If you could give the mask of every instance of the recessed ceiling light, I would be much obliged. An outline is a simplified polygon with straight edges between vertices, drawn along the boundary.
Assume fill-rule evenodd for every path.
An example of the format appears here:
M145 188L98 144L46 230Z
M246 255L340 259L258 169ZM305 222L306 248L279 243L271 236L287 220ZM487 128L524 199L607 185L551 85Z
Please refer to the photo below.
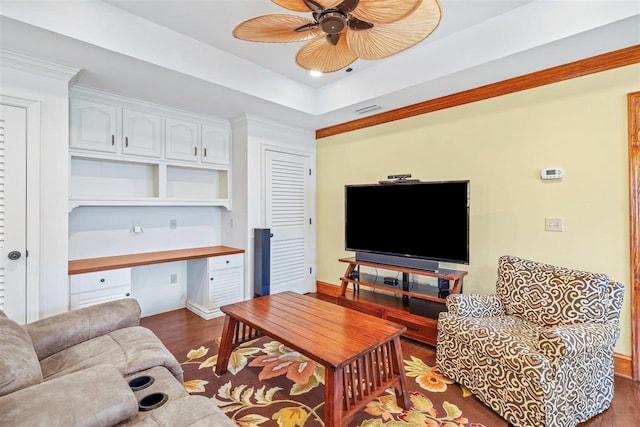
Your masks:
M315 70L312 70L308 73L313 77L318 77L322 76L323 73L319 71Z

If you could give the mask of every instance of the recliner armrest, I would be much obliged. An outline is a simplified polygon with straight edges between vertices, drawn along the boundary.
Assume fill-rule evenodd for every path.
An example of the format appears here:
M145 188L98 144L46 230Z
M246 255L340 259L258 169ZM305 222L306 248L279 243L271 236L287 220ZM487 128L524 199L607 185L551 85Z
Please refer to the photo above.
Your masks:
M135 416L138 409L137 399L126 381L115 367L107 365L98 365L93 367L66 375L4 395L0 397L0 425L19 427L45 426L49 427L112 426Z
M141 310L137 300L130 298L126 298L95 305L63 313L36 321L24 326L30 336L37 355L40 360L60 351L95 337L103 335L115 330L127 327L139 325Z
M597 350L610 348L612 349L620 333L620 329L615 322L610 322L606 323L585 323L581 324L565 325L554 327L540 333L538 344L538 351L542 354L552 359L556 359L564 357L573 357L580 354Z
M486 317L503 316L505 313L502 304L496 295L468 294L450 294L446 300L447 311L451 314L463 317L477 317L475 318Z

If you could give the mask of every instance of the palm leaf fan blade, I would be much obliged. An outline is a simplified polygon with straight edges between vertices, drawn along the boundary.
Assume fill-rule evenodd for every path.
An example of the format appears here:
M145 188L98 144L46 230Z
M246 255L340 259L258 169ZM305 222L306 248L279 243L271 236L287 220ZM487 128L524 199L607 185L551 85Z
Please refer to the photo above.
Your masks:
M305 25L314 24L315 22L306 18L293 15L281 14L273 14L271 15L265 15L250 19L240 23L233 29L233 36L239 39L257 42L275 42L280 43L305 41L317 37L322 31L317 28L296 32L296 29Z
M301 12L308 12L311 10L303 0L272 0L272 2L282 7L292 11ZM332 8L341 3L341 0L315 0L315 3L319 4L324 9Z
M301 48L296 56L296 63L307 70L316 70L325 73L333 72L342 69L358 58L350 51L344 36L341 36L336 45L331 44L326 37L319 37L309 42Z
M411 14L420 4L422 0L360 0L355 10L351 12L352 15L361 20L376 24L383 24L395 22Z
M349 49L360 58L370 60L381 59L400 52L420 42L433 32L440 22L442 13L440 2L436 0L424 0L413 13L398 21L387 24L379 24L368 30L360 31L348 31L347 38Z

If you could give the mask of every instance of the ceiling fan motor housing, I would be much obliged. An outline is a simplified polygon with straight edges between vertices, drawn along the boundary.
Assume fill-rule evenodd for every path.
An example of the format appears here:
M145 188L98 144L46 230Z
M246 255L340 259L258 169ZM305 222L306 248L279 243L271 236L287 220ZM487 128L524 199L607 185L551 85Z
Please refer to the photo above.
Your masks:
M318 22L320 29L324 32L328 34L340 34L344 29L347 25L349 19L343 13L337 10L329 10L322 13L318 18Z

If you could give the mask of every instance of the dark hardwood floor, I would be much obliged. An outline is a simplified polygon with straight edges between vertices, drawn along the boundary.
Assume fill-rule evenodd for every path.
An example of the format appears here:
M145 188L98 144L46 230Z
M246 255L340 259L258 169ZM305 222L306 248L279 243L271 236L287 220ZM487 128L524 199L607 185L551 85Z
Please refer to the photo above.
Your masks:
M140 323L154 332L172 353L176 354L185 349L197 348L202 344L220 337L224 318L221 317L206 321L185 308L169 312L142 318ZM627 378L616 376L614 398L609 409L588 421L579 425L581 427L627 427L640 425L637 413L640 408L640 382L635 382ZM412 340L402 338L402 349L404 354L412 354L420 358L430 365L435 365L435 348ZM335 298L321 294L309 294L315 297L334 302Z

